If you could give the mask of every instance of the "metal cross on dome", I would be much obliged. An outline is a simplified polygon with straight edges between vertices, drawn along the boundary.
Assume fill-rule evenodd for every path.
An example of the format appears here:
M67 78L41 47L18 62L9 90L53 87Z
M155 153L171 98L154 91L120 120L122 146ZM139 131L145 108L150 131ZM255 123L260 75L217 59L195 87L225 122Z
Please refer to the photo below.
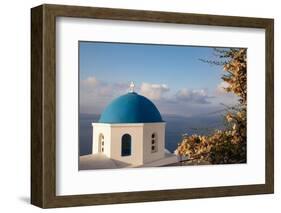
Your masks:
M134 91L135 85L133 81L132 80L129 86L129 90L132 94Z

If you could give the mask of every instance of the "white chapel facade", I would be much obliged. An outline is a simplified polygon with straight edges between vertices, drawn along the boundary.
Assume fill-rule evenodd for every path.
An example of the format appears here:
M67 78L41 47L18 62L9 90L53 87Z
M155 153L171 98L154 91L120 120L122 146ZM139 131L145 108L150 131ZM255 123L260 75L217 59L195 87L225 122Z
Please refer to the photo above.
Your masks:
M92 155L97 155L98 154L103 155L107 158L124 165L124 167L159 166L177 162L177 156L165 150L165 129L166 123L163 121L160 113L154 104L147 98L138 94L134 90L134 84L131 83L130 88L130 92L115 99L106 107L97 123L92 123L93 131Z

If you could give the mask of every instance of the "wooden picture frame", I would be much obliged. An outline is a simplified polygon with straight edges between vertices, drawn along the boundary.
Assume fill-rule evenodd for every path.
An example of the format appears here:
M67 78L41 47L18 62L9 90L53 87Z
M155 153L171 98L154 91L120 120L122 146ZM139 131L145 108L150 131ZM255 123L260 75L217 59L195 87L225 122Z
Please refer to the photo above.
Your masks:
M49 5L45 4L31 9L31 204L44 208L122 203L155 201L228 196L262 194L273 193L274 189L274 23L273 19L256 18L225 16L192 14L148 11L120 9L86 7L57 5ZM238 27L257 28L265 29L266 39L266 121L265 154L266 152L265 184L200 188L131 192L80 195L56 196L56 66L56 17L88 18L118 20L185 24Z

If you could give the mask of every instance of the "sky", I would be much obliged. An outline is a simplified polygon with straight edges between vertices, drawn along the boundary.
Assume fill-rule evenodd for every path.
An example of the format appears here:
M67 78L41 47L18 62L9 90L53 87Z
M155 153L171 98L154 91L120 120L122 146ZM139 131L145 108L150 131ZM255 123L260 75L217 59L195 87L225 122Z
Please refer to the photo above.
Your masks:
M217 60L212 47L181 46L171 45L141 44L116 43L100 42L91 42L79 41L79 48L80 108L80 113L96 114L100 114L111 101L119 96L128 93L130 82L134 82L136 92L150 99L157 107L161 114L177 115L188 117L213 113L225 108L222 104L229 105L233 105L237 103L237 99L233 94L225 92L223 88L227 86L222 80L223 71L222 67L203 62L199 59L210 60Z

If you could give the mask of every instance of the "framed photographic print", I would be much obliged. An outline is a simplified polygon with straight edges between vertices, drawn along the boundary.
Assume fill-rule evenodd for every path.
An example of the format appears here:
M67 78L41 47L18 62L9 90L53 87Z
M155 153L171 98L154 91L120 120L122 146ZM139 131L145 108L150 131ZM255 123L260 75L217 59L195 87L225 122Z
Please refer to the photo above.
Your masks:
M118 9L54 5L42 5L31 9L31 124L31 203L43 208L137 202L273 193L274 189L274 113L274 35L274 23L272 19L207 15Z

